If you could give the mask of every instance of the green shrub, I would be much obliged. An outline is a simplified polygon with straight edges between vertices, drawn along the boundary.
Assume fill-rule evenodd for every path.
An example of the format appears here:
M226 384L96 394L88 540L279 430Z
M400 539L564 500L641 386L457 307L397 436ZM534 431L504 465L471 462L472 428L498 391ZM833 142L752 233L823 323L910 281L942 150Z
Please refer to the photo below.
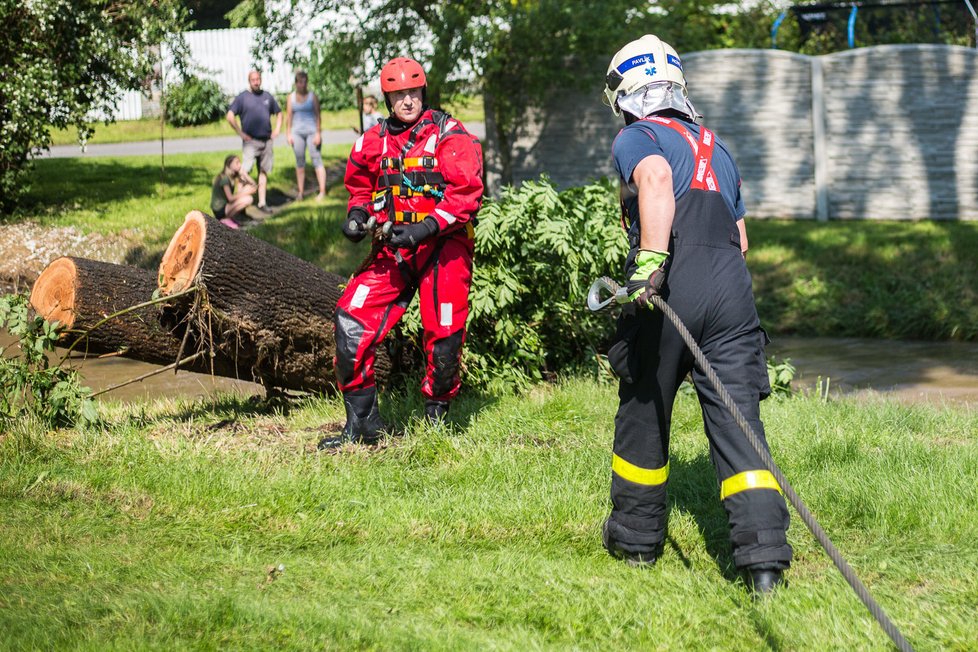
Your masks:
M517 189L507 189L499 201L488 201L480 213L475 244L475 262L466 363L469 382L524 382L542 379L571 367L598 362L598 353L612 333L614 322L609 313L593 314L586 307L586 293L593 279L603 275L618 276L628 248L627 240L619 224L617 190L607 181L558 192L545 176L538 181L525 182Z
M22 295L7 295L0 298L0 329L6 329L15 339L19 354L10 355L0 346L0 431L23 418L34 418L48 427L70 426L78 424L91 424L97 422L98 414L89 389L81 386L77 372L61 365L50 367L46 353L53 350L58 339L59 324L47 322L40 317L30 314L27 296Z
M545 175L537 181L526 181L518 188L506 188L500 200L487 200L478 217L468 329L464 351L465 384L475 386L501 388L523 387L565 371L588 368L610 379L610 370L602 354L615 327L612 312L592 313L586 308L586 295L592 281L599 276L618 277L627 252L627 240L619 224L617 190L608 180L558 192ZM408 367L422 365L421 329L420 318L415 300L399 326L402 336L397 338L406 348L397 352Z
M178 127L206 124L216 121L226 114L228 107L228 99L215 81L189 76L180 83L171 86L166 90L165 101L165 113L167 122Z

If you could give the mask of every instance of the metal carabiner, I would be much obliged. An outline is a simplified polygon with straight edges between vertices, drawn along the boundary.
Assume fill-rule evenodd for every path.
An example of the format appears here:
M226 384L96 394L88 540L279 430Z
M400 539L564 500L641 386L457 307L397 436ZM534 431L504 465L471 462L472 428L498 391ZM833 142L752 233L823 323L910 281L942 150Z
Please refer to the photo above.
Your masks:
M593 282L588 292L587 299L587 305L590 310L594 312L600 311L613 303L623 304L629 301L627 290L615 281L607 277L600 277ZM601 298L604 292L611 293L607 298Z

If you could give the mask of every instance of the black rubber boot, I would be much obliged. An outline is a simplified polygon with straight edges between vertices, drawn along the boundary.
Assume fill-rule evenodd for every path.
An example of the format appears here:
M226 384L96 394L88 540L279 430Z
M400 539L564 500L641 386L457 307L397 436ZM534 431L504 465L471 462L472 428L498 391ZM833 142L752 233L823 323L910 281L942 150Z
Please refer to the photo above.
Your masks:
M449 402L426 399L424 409L425 417L428 422L433 425L444 422L446 418L449 407Z
M780 586L785 584L783 571L779 569L761 569L747 569L744 574L746 582L754 597L758 598L766 596L772 593Z
M611 556L617 559L624 560L629 566L636 567L650 567L654 565L661 554L663 549L661 545L654 548L654 550L646 552L634 552L624 550L621 545L610 535L608 521L606 520L602 529L602 543Z
M367 389L355 390L347 393L343 396L347 419L345 426L339 435L323 438L317 445L318 450L328 450L350 443L369 445L376 444L385 433L386 427L379 413L376 388L372 387Z

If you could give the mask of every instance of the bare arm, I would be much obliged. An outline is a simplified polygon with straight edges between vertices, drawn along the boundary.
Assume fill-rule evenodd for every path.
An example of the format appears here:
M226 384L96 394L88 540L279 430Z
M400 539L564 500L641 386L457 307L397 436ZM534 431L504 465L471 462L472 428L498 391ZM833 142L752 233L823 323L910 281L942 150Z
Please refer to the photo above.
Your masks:
M287 97L285 115L287 140L291 146L293 142L292 133L292 119L293 115L292 94L290 93Z
M314 113L316 121L316 132L314 138L314 144L317 146L321 145L321 111L319 99L314 93L313 95L313 101Z
M242 169L238 174L238 180L242 185L246 186L250 185L253 186L257 186L256 182Z
M652 155L643 159L636 167L631 177L638 190L638 203L640 216L641 238L640 249L667 252L675 213L675 201L671 167L664 157L657 155Z
M746 221L742 218L737 221L738 230L740 235L741 249L742 254L745 259L749 248L745 222Z
M226 115L227 121L235 132L245 141L251 140L251 137L244 133L242 129L239 126L234 113L229 110Z
M274 140L278 135L281 129L282 121L283 117L281 111L276 114L276 122L272 132L271 138Z

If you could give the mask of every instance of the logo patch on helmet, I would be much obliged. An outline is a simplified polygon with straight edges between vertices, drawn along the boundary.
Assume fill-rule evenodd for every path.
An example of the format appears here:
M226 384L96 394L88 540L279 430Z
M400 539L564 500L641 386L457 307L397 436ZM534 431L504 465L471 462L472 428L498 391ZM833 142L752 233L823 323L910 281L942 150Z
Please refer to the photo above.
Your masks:
M655 66L651 66L645 69L645 74L649 76L654 76L658 73Z
M634 57L622 63L617 67L617 71L622 74L631 69L640 66L648 64L655 64L654 54L648 53Z
M671 54L667 54L667 63L674 65L682 71L683 67L681 62L679 58Z

